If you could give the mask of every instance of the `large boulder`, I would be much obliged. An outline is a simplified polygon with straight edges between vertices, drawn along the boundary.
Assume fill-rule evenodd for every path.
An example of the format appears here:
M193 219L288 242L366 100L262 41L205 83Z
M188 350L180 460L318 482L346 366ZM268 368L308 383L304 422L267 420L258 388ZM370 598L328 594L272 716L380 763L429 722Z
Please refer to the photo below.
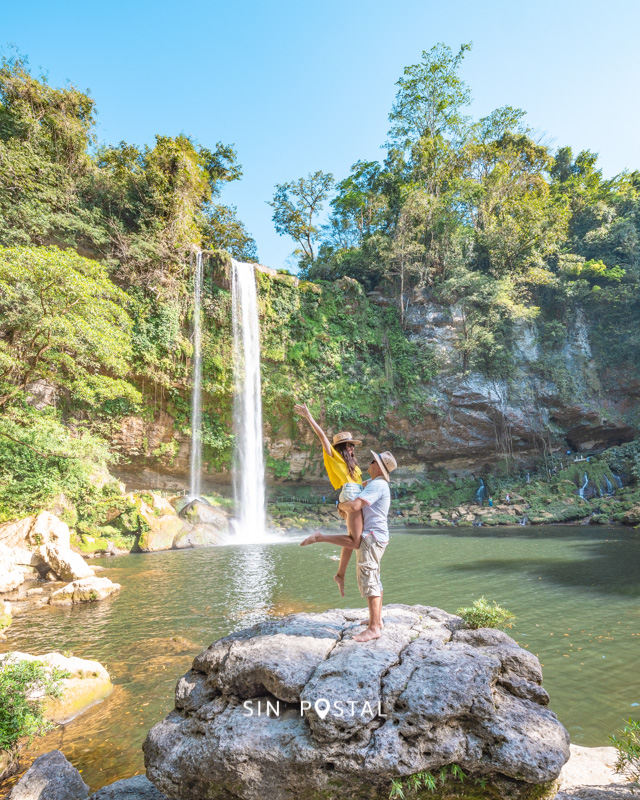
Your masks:
M191 669L177 684L175 710L151 730L143 746L148 778L171 799L194 800L221 798L304 800L324 798L387 800L394 780L407 791L409 776L446 769L447 781L430 798L449 796L455 782L456 796L478 796L478 786L487 783L492 797L540 798L554 795L556 780L569 756L569 735L549 707L538 659L504 633L491 629L465 630L460 619L434 607L393 605L385 607L385 626L382 638L362 644L352 637L362 629L363 610L335 610L320 614L298 614L279 620L268 621L219 640L195 658ZM462 784L456 783L454 764L470 777Z
M142 533L138 541L138 548L143 552L151 552L171 549L176 538L187 530L192 528L175 514L173 516L165 515L147 520L150 529Z
M185 530L176 536L173 542L173 549L181 549L221 545L227 541L226 534L216 527L206 524L198 524Z
M147 502L143 497L130 496L137 504L140 515L146 524L148 529L140 535L138 542L138 548L144 552L148 552L171 549L176 538L182 534L191 530L192 526L180 518L169 501L158 495L144 494L151 502Z
M49 674L56 670L66 676L59 681L60 692L58 697L46 697L44 704L44 715L54 723L65 724L110 695L113 689L109 674L99 662L71 656L68 657L54 651L43 655L35 655L19 652L11 652L0 655L0 665L6 660L17 661L36 661L44 664ZM44 689L37 689L30 695L30 699L39 699L44 697Z
M10 547L19 547L28 549L37 548L49 542L54 542L61 547L70 548L70 533L68 525L46 510L35 516L27 517L17 521L0 524L0 542Z
M67 605L91 602L104 599L116 592L120 591L121 586L107 578L90 577L77 580L72 582L53 592L49 597L49 603L52 605Z
M167 800L166 796L157 790L149 780L144 775L139 775L131 778L120 780L102 788L92 795L89 800Z
M94 572L81 555L67 548L62 547L52 541L40 547L40 555L48 565L59 577L62 581L72 581L84 578L90 578L94 576Z
M9 800L82 800L89 796L89 788L82 779L80 774L67 760L60 750L54 750L37 758L15 786L9 795Z

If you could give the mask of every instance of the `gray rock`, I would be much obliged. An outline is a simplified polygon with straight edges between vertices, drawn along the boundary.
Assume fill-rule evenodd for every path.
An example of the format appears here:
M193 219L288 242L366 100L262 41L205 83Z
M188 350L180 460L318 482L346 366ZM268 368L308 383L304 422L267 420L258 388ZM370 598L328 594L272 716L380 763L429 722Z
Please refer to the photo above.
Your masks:
M89 800L167 800L165 795L158 791L148 779L142 775L138 775L131 778L120 780L102 788L92 795Z
M192 669L177 683L176 709L150 731L144 746L147 775L159 790L175 800L195 800L221 798L304 800L320 797L388 799L392 780L457 763L470 777L464 787L473 787L473 778L488 780L496 797L552 797L558 776L569 755L569 735L548 707L538 660L505 634L494 630L463 631L460 619L433 607L393 605L384 607L385 626L382 638L362 645L352 638L362 627L362 610L336 610L318 614L298 614L279 620L271 620L219 640L195 658Z
M9 796L9 800L82 800L89 796L89 788L83 781L78 771L67 760L61 751L54 750L37 758L12 790Z

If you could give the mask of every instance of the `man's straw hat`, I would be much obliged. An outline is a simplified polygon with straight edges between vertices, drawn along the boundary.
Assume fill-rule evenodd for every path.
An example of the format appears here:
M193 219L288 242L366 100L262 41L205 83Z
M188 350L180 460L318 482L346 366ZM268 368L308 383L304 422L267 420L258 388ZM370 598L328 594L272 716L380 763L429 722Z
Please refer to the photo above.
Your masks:
M391 452L387 451L379 454L373 451L371 451L374 458L381 469L384 477L389 483L390 479L389 473L397 468L397 463Z
M334 435L333 440L333 445L336 446L336 445L349 442L355 445L360 445L363 443L359 440L352 439L352 434L349 432L343 432L338 433Z

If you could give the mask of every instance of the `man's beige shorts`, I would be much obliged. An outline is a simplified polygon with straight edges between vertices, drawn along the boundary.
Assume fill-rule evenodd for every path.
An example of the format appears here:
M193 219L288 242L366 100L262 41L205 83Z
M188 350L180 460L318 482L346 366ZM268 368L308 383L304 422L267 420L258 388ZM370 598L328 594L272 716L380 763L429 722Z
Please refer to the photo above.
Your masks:
M387 544L379 544L372 533L362 538L360 547L357 551L357 581L362 598L374 597L382 595L383 589L380 578L380 563Z

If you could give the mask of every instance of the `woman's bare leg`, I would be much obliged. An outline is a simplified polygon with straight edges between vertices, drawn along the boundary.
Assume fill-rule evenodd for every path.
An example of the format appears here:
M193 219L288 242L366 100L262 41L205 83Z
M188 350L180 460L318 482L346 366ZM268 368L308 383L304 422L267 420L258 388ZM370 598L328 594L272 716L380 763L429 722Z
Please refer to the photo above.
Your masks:
M337 573L334 577L334 581L337 583L341 596L344 597L344 583L347 569L352 553L351 549L343 547L341 551L339 566ZM355 541L360 542L363 530L363 516L361 511L348 513L347 518L347 527L349 532L349 536Z

